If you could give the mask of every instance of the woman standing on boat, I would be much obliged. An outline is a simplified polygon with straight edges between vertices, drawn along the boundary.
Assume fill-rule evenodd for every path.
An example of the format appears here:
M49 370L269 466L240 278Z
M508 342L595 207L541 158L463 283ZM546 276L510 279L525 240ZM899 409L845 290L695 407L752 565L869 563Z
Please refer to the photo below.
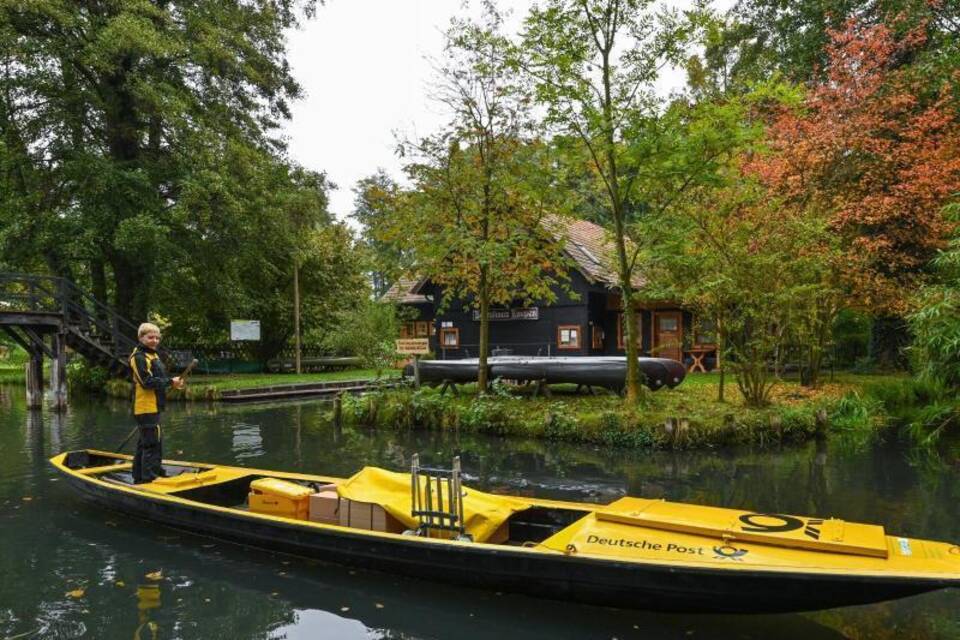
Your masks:
M184 384L180 377L169 378L156 350L161 338L159 327L151 323L142 323L138 330L138 338L140 343L132 353L129 362L132 373L134 390L133 411L139 430L139 437L133 464L133 481L138 484L152 482L155 478L163 476L162 463L162 435L160 423L160 414L165 406L166 388L173 387L179 389L183 388Z

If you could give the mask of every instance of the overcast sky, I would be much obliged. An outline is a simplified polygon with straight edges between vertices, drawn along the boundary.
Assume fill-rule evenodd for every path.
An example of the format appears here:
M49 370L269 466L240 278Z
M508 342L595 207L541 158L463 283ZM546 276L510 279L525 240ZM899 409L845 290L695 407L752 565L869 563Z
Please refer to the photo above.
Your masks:
M305 89L306 97L292 106L293 119L284 126L292 159L310 169L324 171L339 188L331 193L331 211L343 220L353 209L353 187L357 181L383 167L398 180L402 178L401 165L395 153L397 131L413 138L433 133L448 119L429 99L428 85L434 76L429 60L441 57L442 35L452 16L461 12L461 0L330 0L318 9L316 18L289 34L288 57L294 76ZM501 1L500 7L513 7L512 25L518 25L532 2L528 0ZM660 88L663 94L684 84L683 73L673 72L661 79ZM670 4L684 6L692 3L679 1Z

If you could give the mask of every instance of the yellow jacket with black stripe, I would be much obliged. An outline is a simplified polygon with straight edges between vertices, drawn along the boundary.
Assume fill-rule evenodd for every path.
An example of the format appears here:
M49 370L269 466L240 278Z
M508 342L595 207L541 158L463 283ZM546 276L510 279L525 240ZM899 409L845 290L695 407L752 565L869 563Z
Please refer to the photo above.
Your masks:
M157 413L163 410L165 406L166 389L172 385L172 380L168 377L164 367L156 351L139 344L136 349L132 352L129 361L133 380L134 394L133 401L134 415Z

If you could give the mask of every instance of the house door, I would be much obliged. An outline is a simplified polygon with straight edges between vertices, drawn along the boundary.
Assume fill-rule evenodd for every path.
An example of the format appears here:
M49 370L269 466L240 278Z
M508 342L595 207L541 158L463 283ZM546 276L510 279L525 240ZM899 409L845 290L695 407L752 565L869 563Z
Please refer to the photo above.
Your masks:
M654 312L654 323L653 340L655 357L667 358L682 361L682 325L680 312Z

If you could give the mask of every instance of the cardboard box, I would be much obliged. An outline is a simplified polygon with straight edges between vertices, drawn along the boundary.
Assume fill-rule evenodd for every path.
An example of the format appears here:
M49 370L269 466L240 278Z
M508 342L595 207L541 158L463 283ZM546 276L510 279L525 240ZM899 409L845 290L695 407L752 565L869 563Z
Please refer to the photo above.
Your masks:
M340 524L339 519L339 498L335 488L332 490L325 490L312 494L309 498L309 521L336 525Z
M362 529L395 533L402 533L406 528L401 522L390 515L378 504L350 500L345 498L341 498L339 508L339 525Z
M249 511L254 512L289 518L307 520L309 511L309 496L313 493L312 489L299 484L274 478L262 478L254 481L250 484L249 505Z

